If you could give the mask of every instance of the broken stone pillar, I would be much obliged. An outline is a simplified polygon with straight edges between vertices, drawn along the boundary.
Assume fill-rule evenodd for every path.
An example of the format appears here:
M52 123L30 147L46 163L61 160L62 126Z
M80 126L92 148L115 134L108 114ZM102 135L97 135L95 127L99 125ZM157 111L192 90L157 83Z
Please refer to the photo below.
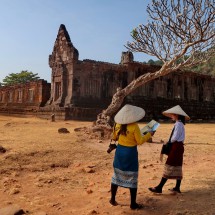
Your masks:
M120 64L124 64L131 63L134 61L133 53L128 51L126 52L122 52L121 59L121 60Z

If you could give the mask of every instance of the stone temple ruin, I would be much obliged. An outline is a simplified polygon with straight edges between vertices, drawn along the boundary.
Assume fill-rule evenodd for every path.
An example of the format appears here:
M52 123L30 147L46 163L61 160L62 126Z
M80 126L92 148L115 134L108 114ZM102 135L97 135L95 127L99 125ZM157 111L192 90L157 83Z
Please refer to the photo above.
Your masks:
M110 104L113 95L118 87L123 88L134 79L143 74L149 72L154 72L161 67L146 64L134 61L132 52L123 52L121 58L121 62L117 64L110 63L91 60L79 60L79 53L72 43L68 33L64 25L61 25L55 42L52 54L49 57L49 65L51 69L51 85L45 81L41 80L23 85L19 85L0 88L0 113L5 114L32 114L49 119L51 114L55 113L56 117L63 119L95 120L97 115ZM192 72L187 72L177 71L177 72L158 78L140 87L130 95L126 97L124 102L143 107L146 111L146 120L153 118L158 119L162 118L161 112L166 109L178 104L190 115L192 119L215 120L215 77Z

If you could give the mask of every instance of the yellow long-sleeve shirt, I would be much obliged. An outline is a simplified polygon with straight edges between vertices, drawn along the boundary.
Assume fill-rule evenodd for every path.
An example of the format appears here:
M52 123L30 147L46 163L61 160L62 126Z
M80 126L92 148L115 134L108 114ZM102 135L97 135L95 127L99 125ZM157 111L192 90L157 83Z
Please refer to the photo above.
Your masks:
M149 139L151 138L151 134L149 133L143 136L142 135L140 131L139 127L137 123L132 123L127 125L127 131L126 136L124 135L119 135L118 143L121 145L125 146L130 147L143 144L145 142ZM115 140L117 139L117 135L119 131L121 126L120 124L116 124L115 129L113 132L112 139Z

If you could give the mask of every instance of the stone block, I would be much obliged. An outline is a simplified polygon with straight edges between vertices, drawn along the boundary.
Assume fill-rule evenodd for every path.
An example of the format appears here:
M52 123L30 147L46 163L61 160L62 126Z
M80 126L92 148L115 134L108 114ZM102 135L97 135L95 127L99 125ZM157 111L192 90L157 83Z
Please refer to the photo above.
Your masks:
M1 209L0 210L0 215L21 215L26 213L17 205L11 205L6 207L5 207Z

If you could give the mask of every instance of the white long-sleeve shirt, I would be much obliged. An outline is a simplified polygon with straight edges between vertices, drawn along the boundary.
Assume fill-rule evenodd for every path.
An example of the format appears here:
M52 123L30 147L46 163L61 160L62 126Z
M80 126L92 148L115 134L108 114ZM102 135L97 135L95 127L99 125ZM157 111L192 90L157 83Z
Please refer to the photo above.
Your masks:
M173 134L171 138L171 142L175 142L176 141L180 142L184 142L185 137L185 133L184 124L180 121L176 121L175 125L174 126L175 128Z

